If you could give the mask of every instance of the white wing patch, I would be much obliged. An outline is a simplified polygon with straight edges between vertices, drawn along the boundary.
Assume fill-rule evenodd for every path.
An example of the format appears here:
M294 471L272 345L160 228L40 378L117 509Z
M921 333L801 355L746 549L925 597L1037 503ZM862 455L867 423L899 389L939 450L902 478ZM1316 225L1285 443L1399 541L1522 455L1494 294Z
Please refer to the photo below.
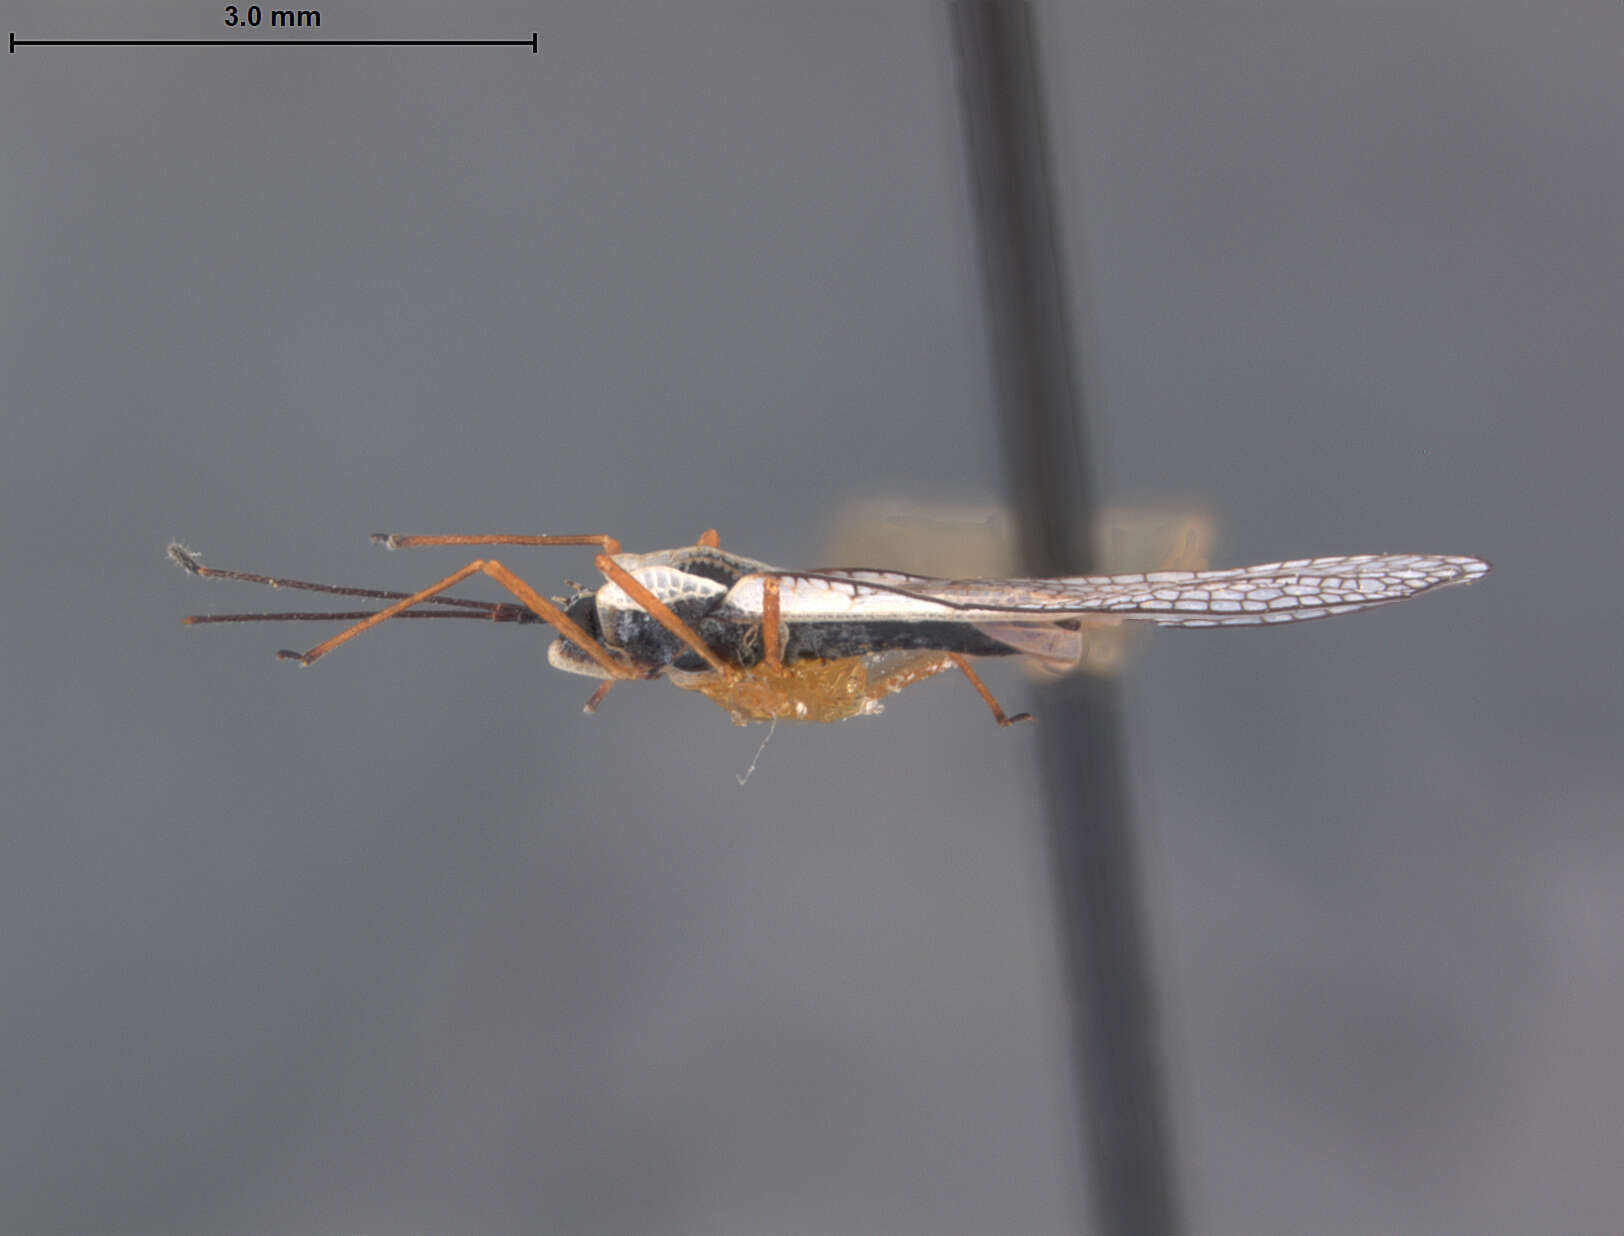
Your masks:
M850 572L775 572L780 583L780 610L785 620L810 622L853 621L963 620L960 609L932 598L925 589L948 582L900 573L862 570ZM757 621L763 610L763 574L752 574L734 584L718 614Z
M726 591L724 586L706 578L664 565L644 565L631 570L630 574L659 600L669 605L676 602L692 599L702 600L717 596ZM600 612L606 612L642 608L612 581L607 581L595 591Z
M1186 627L1268 625L1315 619L1393 603L1439 587L1473 582L1489 572L1489 563L1467 556L1393 554L1323 557L1220 570L1036 579L950 581L868 569L783 574L784 617L804 621L946 619L992 621L1017 614L1054 618L1092 615ZM760 575L740 580L728 598L728 608L760 614Z

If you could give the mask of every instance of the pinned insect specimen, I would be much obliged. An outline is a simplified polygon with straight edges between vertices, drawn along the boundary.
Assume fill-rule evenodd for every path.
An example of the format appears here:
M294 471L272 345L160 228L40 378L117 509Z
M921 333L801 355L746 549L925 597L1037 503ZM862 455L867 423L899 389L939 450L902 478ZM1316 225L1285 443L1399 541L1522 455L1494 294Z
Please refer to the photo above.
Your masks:
M1003 727L1031 717L1007 715L973 669L968 658L1027 656L1061 669L1078 661L1085 626L1133 622L1186 627L1265 626L1320 618L1385 605L1444 586L1475 582L1491 567L1474 557L1412 554L1324 557L1229 569L1035 579L940 579L875 568L784 570L723 550L713 529L691 546L642 554L627 553L608 535L406 536L377 534L373 539L391 548L458 545L597 546L595 565L606 581L594 589L573 585L574 597L547 599L495 559L477 559L429 587L413 594L325 585L211 568L178 543L169 547L170 558L194 575L391 603L372 611L195 615L186 623L339 620L354 624L304 652L277 654L307 666L358 635L395 618L477 618L495 622L547 623L558 632L546 655L554 668L603 680L585 707L594 712L616 681L659 678L708 697L740 725L781 719L823 722L879 713L886 697L943 671L960 670ZM480 573L500 583L518 602L489 602L449 596L447 590Z

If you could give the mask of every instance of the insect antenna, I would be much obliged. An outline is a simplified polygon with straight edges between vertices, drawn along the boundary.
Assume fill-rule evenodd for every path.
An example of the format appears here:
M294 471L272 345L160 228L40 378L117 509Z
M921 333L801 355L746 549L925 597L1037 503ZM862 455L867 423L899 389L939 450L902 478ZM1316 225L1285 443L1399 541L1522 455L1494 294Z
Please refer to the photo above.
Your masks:
M372 616L377 610L350 611L250 612L241 613L188 615L181 620L187 625L200 625L224 623L321 621L359 621ZM545 621L521 606L505 603L472 602L468 608L433 610L410 610L394 615L395 618L422 619L466 619L523 624L537 623Z
M168 547L169 558L187 572L202 578L221 579L337 596L345 596L387 601L402 600L412 593L341 586L222 569L205 566L195 553L175 542ZM465 618L496 622L536 623L544 620L524 605L442 596L436 596L423 603L440 609L411 609L395 616L403 618ZM185 616L183 622L188 625L257 622L330 621L357 621L371 616L374 610L340 611L260 612Z

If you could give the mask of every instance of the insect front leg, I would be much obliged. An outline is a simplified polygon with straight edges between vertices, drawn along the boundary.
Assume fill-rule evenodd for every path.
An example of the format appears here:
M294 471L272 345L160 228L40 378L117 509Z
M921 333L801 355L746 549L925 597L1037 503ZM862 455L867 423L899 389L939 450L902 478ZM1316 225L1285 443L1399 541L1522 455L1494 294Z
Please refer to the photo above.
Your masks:
M738 677L739 671L721 660L692 627L650 592L643 584L606 554L598 554L595 559L596 568L618 586L672 634L682 641L723 678L731 680Z
M614 658L604 646L590 635L557 606L536 592L528 583L495 560L476 560L428 588L406 597L358 622L303 653L284 650L277 655L307 666L354 637L453 587L476 574L484 574L495 580L590 657L613 679L629 679L637 676L635 671Z
M475 546L505 544L528 546L574 546L597 545L604 553L615 554L621 551L620 541L607 534L491 534L413 535L374 533L370 539L390 549L436 546Z
M587 702L583 707L583 712L588 715L595 714L606 696L617 680L609 679L602 682L589 698Z

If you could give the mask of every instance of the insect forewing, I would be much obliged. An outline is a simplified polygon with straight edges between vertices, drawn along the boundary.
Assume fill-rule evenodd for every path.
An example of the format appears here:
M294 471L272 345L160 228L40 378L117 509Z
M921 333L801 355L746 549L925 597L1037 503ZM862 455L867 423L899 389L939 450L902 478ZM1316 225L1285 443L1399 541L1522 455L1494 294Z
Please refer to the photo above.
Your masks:
M865 592L897 594L938 608L935 613L976 622L995 621L1020 615L1056 619L1077 615L1098 615L1168 626L1200 627L1272 624L1308 620L1392 603L1442 586L1474 582L1489 571L1489 563L1467 556L1395 554L1324 557L1221 570L1152 572L1145 574L1028 579L946 581L867 570L817 572L831 582L846 581Z

